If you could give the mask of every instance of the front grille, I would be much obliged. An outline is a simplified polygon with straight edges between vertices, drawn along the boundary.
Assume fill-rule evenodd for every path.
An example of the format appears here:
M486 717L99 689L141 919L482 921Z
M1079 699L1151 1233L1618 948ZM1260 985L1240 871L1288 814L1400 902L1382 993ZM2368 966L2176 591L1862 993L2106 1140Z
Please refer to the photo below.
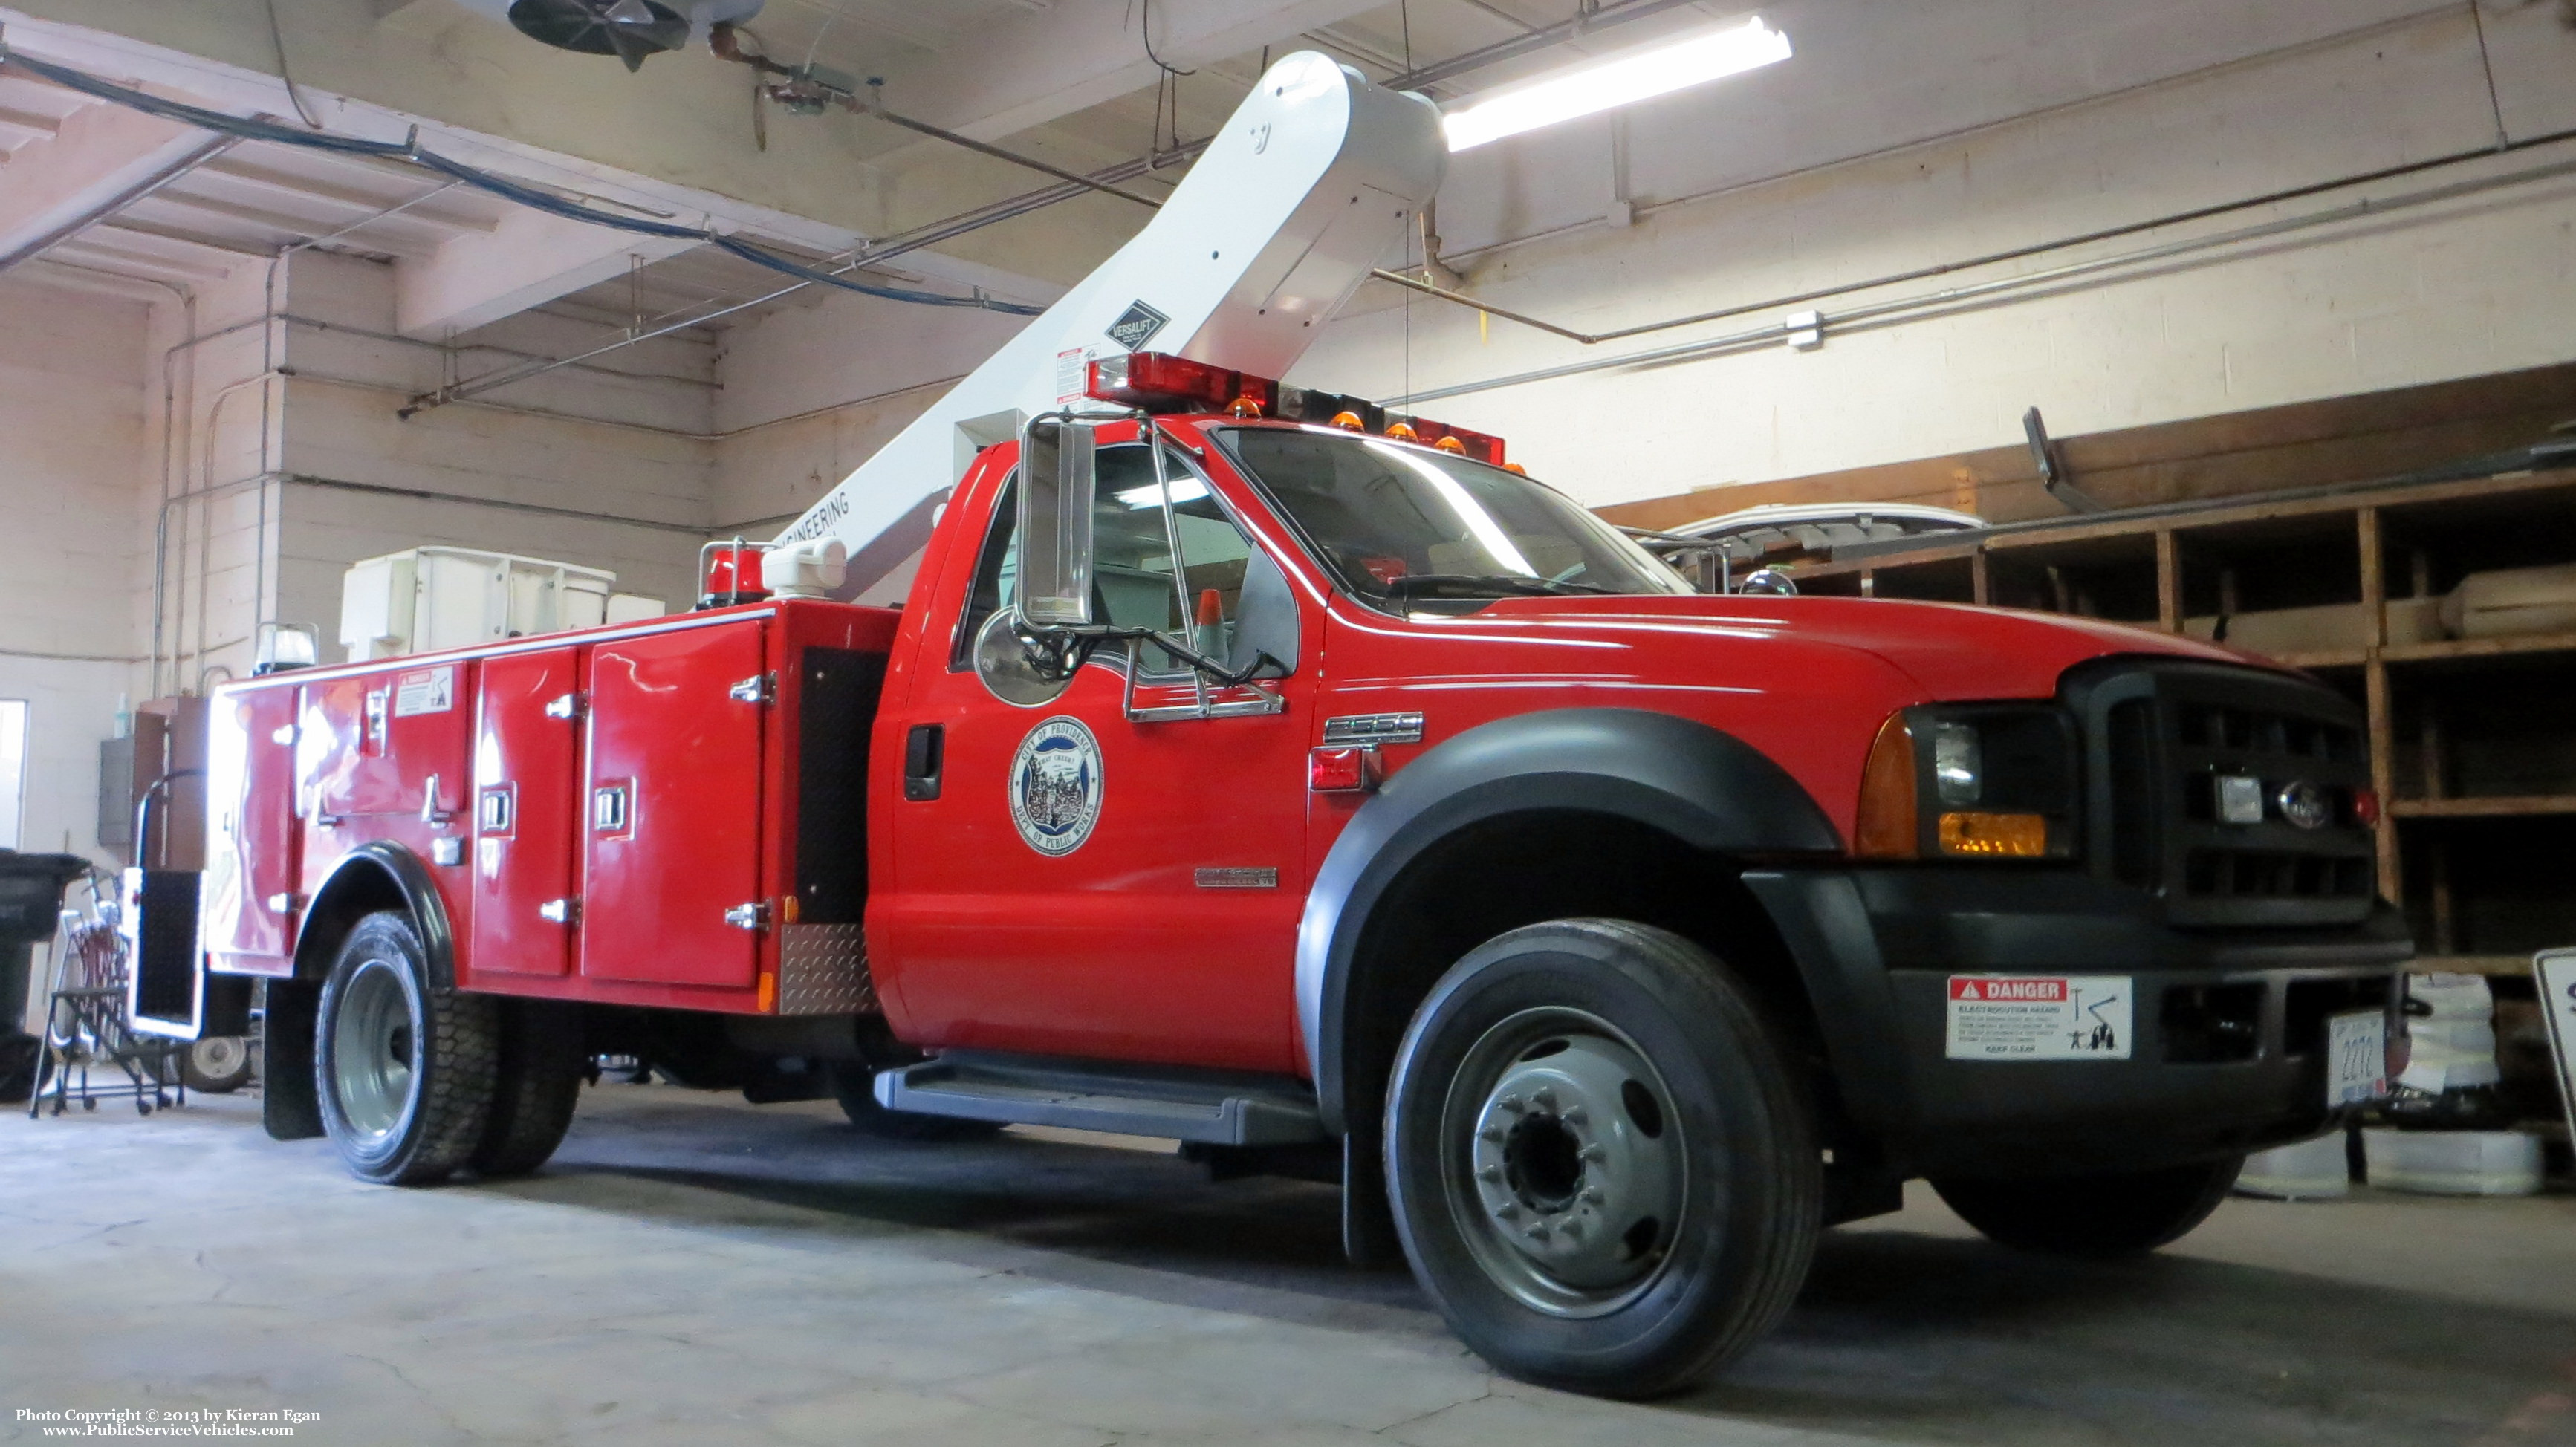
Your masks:
M2215 665L2124 660L2094 666L2071 682L2068 696L2087 725L2096 867L2114 879L2159 893L2172 923L2199 926L2348 924L2367 917L2376 895L2373 836L2357 817L2356 796L2370 784L2362 717L2348 700L2315 682L2253 669ZM2314 828L2297 823L2293 802L2316 810Z

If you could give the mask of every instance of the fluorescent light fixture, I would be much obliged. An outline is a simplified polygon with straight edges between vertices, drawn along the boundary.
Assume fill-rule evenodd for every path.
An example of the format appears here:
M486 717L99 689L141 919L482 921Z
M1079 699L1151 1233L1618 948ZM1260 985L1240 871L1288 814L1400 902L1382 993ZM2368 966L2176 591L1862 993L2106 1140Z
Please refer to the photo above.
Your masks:
M1766 26L1757 15L1744 23L1659 44L1557 73L1520 87L1471 102L1443 117L1450 151L1463 151L1508 136L1650 98L1788 59L1792 52L1787 36Z

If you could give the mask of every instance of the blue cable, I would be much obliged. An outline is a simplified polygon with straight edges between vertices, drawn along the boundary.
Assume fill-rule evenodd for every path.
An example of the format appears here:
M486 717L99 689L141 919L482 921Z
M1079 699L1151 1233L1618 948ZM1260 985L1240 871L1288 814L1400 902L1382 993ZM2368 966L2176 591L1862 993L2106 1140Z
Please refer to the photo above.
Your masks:
M419 148L416 139L402 143L371 141L232 116L160 97L12 52L0 43L0 62L96 98L202 130L322 151L410 162L512 202L554 215L637 234L707 243L752 263L800 279L862 294L912 304L985 310L1011 315L1037 317L1045 308L977 296L960 296L865 283L811 266L712 230L630 217L591 208Z

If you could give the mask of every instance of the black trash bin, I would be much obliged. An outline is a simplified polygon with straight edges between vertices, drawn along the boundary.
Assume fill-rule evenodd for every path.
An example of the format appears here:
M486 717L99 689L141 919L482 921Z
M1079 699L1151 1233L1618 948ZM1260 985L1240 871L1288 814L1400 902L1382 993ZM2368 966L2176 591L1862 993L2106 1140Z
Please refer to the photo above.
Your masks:
M25 1101L35 1088L42 1041L20 1029L26 1010L34 945L51 939L56 932L62 895L67 885L88 874L90 862L78 856L52 853L30 854L0 848L0 1103Z

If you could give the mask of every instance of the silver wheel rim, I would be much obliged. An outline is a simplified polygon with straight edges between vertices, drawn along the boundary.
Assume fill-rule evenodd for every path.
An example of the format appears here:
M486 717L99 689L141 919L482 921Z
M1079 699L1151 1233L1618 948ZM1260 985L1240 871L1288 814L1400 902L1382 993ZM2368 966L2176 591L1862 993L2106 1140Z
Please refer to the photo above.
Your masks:
M332 1079L340 1114L363 1142L373 1145L396 1132L408 1117L412 1104L416 1041L410 995L401 965L372 958L361 963L350 978L339 1004L332 1032Z
M246 1058L246 1045L239 1037L224 1036L203 1038L193 1043L190 1051L191 1063L201 1074L210 1078L226 1077L241 1068Z
M1555 1317L1587 1317L1614 1312L1648 1290L1661 1278L1682 1222L1687 1154L1681 1122L1661 1076L1627 1035L1588 1011L1553 1007L1520 1012L1496 1024L1469 1050L1450 1086L1441 1122L1442 1178L1454 1226L1488 1278L1524 1305Z

